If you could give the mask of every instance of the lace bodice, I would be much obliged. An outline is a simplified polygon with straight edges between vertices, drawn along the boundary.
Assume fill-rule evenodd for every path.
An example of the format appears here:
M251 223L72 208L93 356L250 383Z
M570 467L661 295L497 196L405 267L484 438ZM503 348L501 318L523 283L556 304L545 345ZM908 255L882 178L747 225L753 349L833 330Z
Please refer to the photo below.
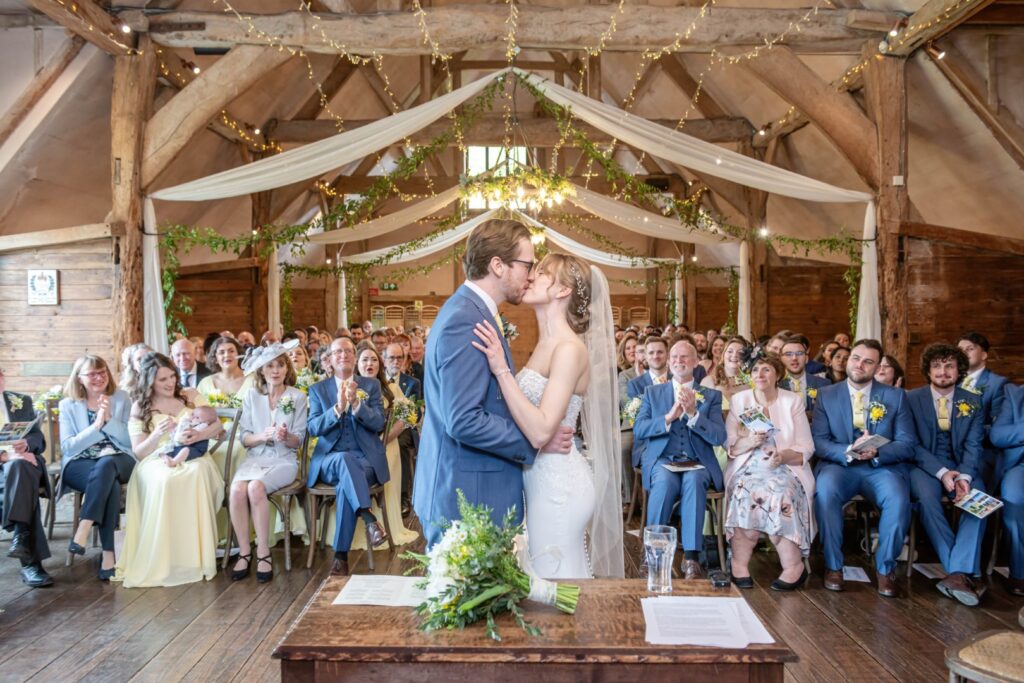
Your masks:
M549 379L538 372L529 368L524 368L516 376L518 384L524 394L534 406L539 406L545 389ZM573 394L567 407L566 414L560 424L575 428L578 416L583 405L583 397Z

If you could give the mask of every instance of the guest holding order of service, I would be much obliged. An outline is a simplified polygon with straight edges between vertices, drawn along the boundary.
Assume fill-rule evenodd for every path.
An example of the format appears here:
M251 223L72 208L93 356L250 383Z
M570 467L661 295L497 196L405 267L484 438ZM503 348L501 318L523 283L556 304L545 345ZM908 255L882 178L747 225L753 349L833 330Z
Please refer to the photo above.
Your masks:
M773 590L790 591L800 587L808 578L801 558L808 556L815 530L813 516L814 477L809 462L815 450L802 395L778 387L786 375L783 364L779 357L755 347L748 365L754 388L734 394L726 423L729 462L725 474L727 498L725 527L731 541L733 582L741 588L753 588L748 564L761 533L766 534L775 546L782 566L782 575L770 584ZM752 408L760 411L771 423L770 432L748 428L740 418Z
M295 386L297 376L288 352L299 346L297 339L282 344L277 342L255 350L246 361L244 371L254 377L253 388L244 397L240 428L242 444L248 449L246 459L235 472L230 491L230 511L231 521L243 552L239 556L232 573L232 579L238 581L248 576L253 560L251 549L245 552L250 534L249 520L251 515L256 537L256 574L258 582L270 581L273 577L269 542L270 526L270 506L267 495L294 482L299 469L296 452L305 437L308 409L307 396Z
M107 581L114 576L114 531L119 521L121 505L121 485L129 482L135 463L128 428L132 401L127 393L118 389L113 376L105 360L95 355L84 355L76 361L64 389L65 398L60 401L59 409L61 460L62 467L57 499L71 490L83 494L83 503L78 524L68 549L71 554L84 555L92 526L98 526L102 550L99 578Z
M152 353L142 361L128 428L137 462L128 486L124 546L118 559L116 579L124 581L124 587L174 586L214 577L217 572L217 533L216 514L223 500L224 484L221 472L209 454L179 463L165 453L165 448L173 437L178 423L189 419L193 408L182 396L174 363L163 354ZM180 437L180 443L187 445L210 439L222 431L220 422L214 422L199 432L188 430Z

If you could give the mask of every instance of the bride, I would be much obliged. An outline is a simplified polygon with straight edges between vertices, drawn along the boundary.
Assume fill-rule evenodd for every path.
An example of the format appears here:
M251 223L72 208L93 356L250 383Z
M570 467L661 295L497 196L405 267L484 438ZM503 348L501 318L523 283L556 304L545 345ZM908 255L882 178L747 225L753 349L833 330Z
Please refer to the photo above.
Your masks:
M534 572L543 578L623 577L624 569L619 454L618 406L614 340L607 281L601 271L570 255L550 254L541 261L521 302L534 308L540 335L528 364L513 378L499 337L490 323L477 324L475 347L485 354L517 426L537 449L548 442L561 424L574 427L581 410L586 456L574 446L568 455L541 452L524 471L526 526L529 550Z

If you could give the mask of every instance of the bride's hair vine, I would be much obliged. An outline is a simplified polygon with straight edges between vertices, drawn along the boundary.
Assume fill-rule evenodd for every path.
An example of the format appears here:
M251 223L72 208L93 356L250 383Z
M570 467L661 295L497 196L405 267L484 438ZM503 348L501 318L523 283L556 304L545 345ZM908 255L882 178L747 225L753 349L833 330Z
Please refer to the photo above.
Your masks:
M577 306L576 313L581 316L586 312L589 306L589 294L582 275L575 263L570 260L568 264L574 280L576 293L580 300L580 304Z

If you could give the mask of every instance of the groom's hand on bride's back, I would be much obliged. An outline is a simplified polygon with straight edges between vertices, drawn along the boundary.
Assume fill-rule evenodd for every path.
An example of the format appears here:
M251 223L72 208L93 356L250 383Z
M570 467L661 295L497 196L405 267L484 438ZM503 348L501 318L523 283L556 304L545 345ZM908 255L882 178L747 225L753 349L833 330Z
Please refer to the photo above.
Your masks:
M574 431L571 427L565 426L559 426L551 440L541 449L541 452L548 453L555 453L568 454L572 449Z

